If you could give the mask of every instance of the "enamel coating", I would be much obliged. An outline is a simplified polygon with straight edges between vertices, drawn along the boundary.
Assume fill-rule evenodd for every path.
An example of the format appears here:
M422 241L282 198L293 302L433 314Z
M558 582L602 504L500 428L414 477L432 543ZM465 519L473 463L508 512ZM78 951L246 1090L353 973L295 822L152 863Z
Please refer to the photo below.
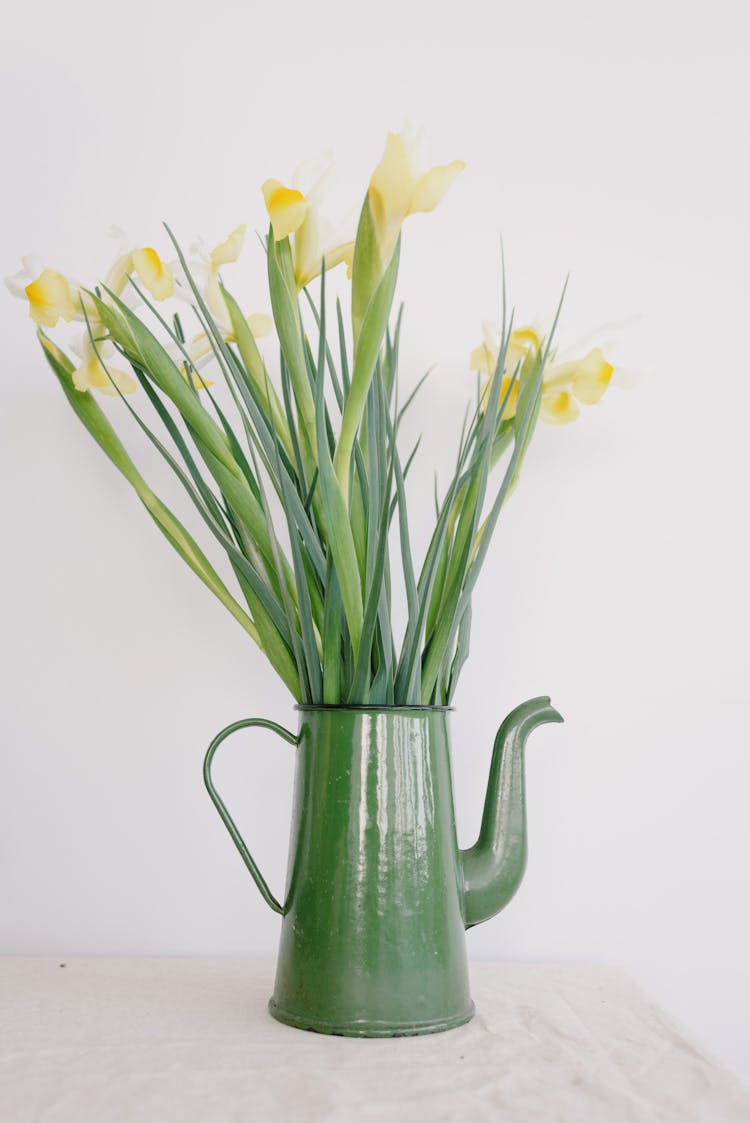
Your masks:
M233 724L216 737L208 752L204 772L208 790L264 899L283 916L275 985L269 1008L274 1017L292 1026L326 1033L373 1037L432 1033L463 1024L472 1017L464 929L494 914L510 899L524 873L526 845L522 750L529 731L540 722L562 720L545 697L523 704L502 725L495 742L482 826L476 846L460 853L456 837L448 731L449 711L437 708L301 707L298 736L259 718ZM267 725L287 740L298 743L286 897L282 906L274 899L213 785L210 770L212 757L225 735L247 724Z

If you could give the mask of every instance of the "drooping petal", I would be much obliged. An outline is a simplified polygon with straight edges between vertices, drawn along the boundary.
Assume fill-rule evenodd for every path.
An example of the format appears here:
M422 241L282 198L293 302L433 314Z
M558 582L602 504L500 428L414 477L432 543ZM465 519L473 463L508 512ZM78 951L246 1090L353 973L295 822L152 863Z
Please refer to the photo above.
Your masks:
M68 322L74 319L78 311L74 295L69 282L61 273L51 269L44 269L39 276L25 287L25 294L29 302L29 315L36 324L53 328L61 317Z
M82 361L73 373L73 382L76 389L83 392L95 389L109 396L117 396L118 392L125 394L133 393L137 387L137 380L128 373L106 364L106 370L103 362L107 347L105 343L97 344L96 350L87 335L84 339L82 349Z
M540 408L540 418L548 424L561 425L570 423L576 420L580 414L580 410L571 392L566 390L550 390L543 392Z
M210 262L213 267L217 268L223 265L235 262L238 258L242 248L246 231L246 224L241 224L230 233L227 238L213 249L210 254Z
M497 364L498 356L498 349L494 348L485 341L471 352L469 359L469 364L470 370L477 371L484 374L489 377L493 375Z
M265 337L271 334L273 329L273 321L272 317L266 314L258 313L247 315L247 322L254 337L259 338Z
M347 264L347 273L350 277L353 260L354 242L352 241L330 247L322 251L318 248L316 238L316 250L312 251L310 242L304 244L304 251L298 252L298 241L302 232L308 224L307 221L295 236L294 258L295 262L295 277L298 288L303 288L321 273L324 259L327 272L343 262Z
M278 180L268 179L262 186L263 195L273 230L274 238L278 241L295 232L302 224L308 211L308 203L303 194L298 190L283 186Z
M432 211L443 198L458 175L466 166L464 161L455 160L448 164L434 167L422 176L415 185L411 198L408 211L409 214Z
M348 275L350 273L353 263L354 241L352 240L343 244L329 248L324 251L325 266L327 271L342 263L346 263Z
M140 280L144 286L156 300L160 301L171 297L174 293L175 284L173 272L167 264L163 262L155 249L149 247L134 250L132 254L132 265Z
M613 365L608 362L600 348L595 348L587 354L579 364L577 369L573 376L573 392L578 401L586 405L594 405L600 400L609 385L613 372Z

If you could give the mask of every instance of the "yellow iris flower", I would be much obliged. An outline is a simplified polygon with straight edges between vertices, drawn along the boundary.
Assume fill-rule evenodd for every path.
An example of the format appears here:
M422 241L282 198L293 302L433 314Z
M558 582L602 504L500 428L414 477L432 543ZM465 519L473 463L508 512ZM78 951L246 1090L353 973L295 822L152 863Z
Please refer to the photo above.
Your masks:
M113 347L106 339L96 340L95 347L87 331L83 336L78 347L80 361L73 373L73 383L76 389L82 392L95 389L107 395L115 396L119 393L126 394L134 392L137 387L137 381L131 374L111 366L106 360L108 355L112 353ZM97 335L92 324L92 334Z
M40 266L33 258L25 257L22 261L22 270L13 277L6 278L6 285L13 294L28 301L30 317L37 323L48 328L56 327L60 317L67 322L84 319L81 304L87 298L80 287L58 271ZM161 301L174 295L174 277L171 267L163 262L156 250L149 246L120 253L105 277L104 286L119 297L125 291L129 274L135 274L143 286L155 300Z
M243 247L246 230L246 224L240 224L225 239L211 250L207 256L208 274L206 285L206 302L214 319L224 332L231 332L231 322L224 298L221 292L219 271L222 266L236 262Z
M246 316L246 321L254 338L257 339L270 335L273 328L272 318L268 315L260 313L254 313ZM192 363L196 364L213 353L212 345L206 333L200 333L191 340L188 351ZM236 342L236 337L231 325L225 330L222 326L222 336L226 342ZM212 385L208 381L205 385Z
M78 317L80 312L76 291L66 277L55 270L43 267L30 256L22 259L22 268L15 276L6 278L6 286L13 295L28 301L30 318L38 325L49 328L55 327L61 318L68 322Z
M61 318L67 322L88 320L88 324L77 344L73 345L81 360L73 375L74 386L81 391L96 389L103 393L113 395L117 393L116 386L123 393L132 393L137 387L137 381L129 374L99 361L111 352L111 345L105 339L106 332L96 315L95 307L85 291L58 271L40 266L33 258L25 257L22 262L22 270L13 277L6 278L6 285L13 294L28 301L30 316L35 323L47 328L54 328ZM122 248L105 277L104 286L118 297L125 294L129 275L135 274L141 284L157 302L171 297L175 290L174 274L170 266L163 262L156 250L150 247L128 250ZM89 337L89 329L98 341L95 349ZM111 232L122 239L122 233L114 227Z
M236 227L224 240L209 251L200 241L191 248L198 260L190 263L190 271L194 278L200 277L206 303L225 342L237 342L227 306L221 289L220 270L222 266L236 262L243 247L247 226L243 224ZM186 347L192 365L196 368L212 355L213 349L207 333L198 333ZM246 316L246 321L254 338L267 336L272 332L273 322L270 316L258 312ZM192 380L199 390L214 384L194 369L192 373ZM183 362L184 354L174 346L169 349L172 356L178 363L181 374L187 379L187 374ZM186 280L182 278L181 294L192 303L192 293Z
M464 169L465 163L459 159L444 165L425 170L422 135L405 134L389 133L383 154L371 177L368 195L381 262L384 269L392 256L402 224L407 217L415 213L432 211L442 199L459 173Z
M129 276L135 274L142 287L158 302L173 297L175 290L175 279L171 266L164 262L153 247L138 248L130 250L125 247L126 239L122 231L114 226L109 232L114 236L119 238L123 244L120 253L106 275L103 285L117 296L121 296L126 292Z
M581 358L570 361L547 364L543 377L540 419L549 424L567 424L577 419L580 414L579 404L592 405L599 401L609 385L614 369L600 348L594 348ZM529 356L535 359L543 347L541 337L532 327L525 327L511 332L502 379L500 398L502 402L516 368ZM499 355L499 346L490 328L485 325L483 342L470 354L470 368L487 376L482 391L482 404L486 406ZM517 406L517 384L512 388L504 413L505 418L514 417Z
M321 203L333 173L333 163L328 158L321 166L303 165L294 173L292 188L285 186L275 179L268 179L261 187L276 242L290 236L295 283L299 291L321 273L324 259L327 271L342 263L347 264L347 273L351 272L354 242L331 228L321 216Z
M161 301L174 295L174 275L169 265L163 262L157 252L152 247L133 250L131 257L132 266L142 284L157 301Z

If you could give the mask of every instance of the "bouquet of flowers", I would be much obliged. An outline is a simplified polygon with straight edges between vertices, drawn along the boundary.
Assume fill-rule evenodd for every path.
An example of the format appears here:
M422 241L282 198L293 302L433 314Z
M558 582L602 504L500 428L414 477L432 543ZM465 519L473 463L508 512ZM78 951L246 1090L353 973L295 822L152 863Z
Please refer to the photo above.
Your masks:
M538 420L564 425L603 396L614 370L598 347L572 362L557 362L553 346L557 315L547 336L528 326L516 326L503 290L502 325L471 353L470 368L478 373L476 395L469 401L451 477L435 502L435 526L423 558L413 557L405 482L417 448L401 453L399 427L421 384L402 402L396 389L401 313L393 314L403 223L410 214L433 211L464 166L460 160L426 170L408 137L390 133L366 191L354 240L332 238L319 213L327 172L308 187L303 176L290 186L269 178L262 189L270 223L264 249L272 317L247 313L224 282L222 270L238 259L246 230L241 225L210 252L201 245L186 255L167 226L171 259L152 248L123 248L108 274L89 287L25 258L23 271L7 283L27 304L47 361L80 421L134 489L163 535L258 645L299 703L339 705L444 705L450 703L469 648L472 594L503 506L516 483ZM191 533L152 489L127 452L118 432L131 422L140 427L176 475L235 577L233 592ZM326 276L344 263L351 282L350 308L326 300ZM392 583L399 569L408 608L404 632L396 637L392 623ZM82 324L75 353L69 354L47 334L60 320ZM279 362L267 363L258 341L275 331ZM96 393L116 398L113 410L103 411ZM395 523L399 547L390 550L390 529ZM185 331L186 317L194 318L196 331Z

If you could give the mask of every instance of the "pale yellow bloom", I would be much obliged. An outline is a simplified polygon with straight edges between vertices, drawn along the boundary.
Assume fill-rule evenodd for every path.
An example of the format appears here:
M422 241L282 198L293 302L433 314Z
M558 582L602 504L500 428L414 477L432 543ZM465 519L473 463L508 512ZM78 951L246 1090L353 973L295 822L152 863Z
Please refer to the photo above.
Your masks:
M255 313L247 316L247 321L250 327L252 333L255 338L265 337L271 334L273 329L273 321L270 315L262 313Z
M193 367L189 377L184 363L179 366L179 372L185 380L185 381L194 386L195 389L199 391L214 385L213 380L208 379Z
M273 327L273 322L271 317L265 314L255 313L246 317L246 321L254 338L261 338L271 334ZM200 333L192 339L187 349L192 363L196 363L212 353L213 349L208 336L204 333ZM220 324L222 336L226 342L236 342L236 336L230 324L225 330Z
M231 333L231 319L221 290L219 270L222 266L236 262L242 250L247 225L243 224L236 227L225 240L212 249L208 255L208 274L206 282L206 302L214 319L221 328L223 333Z
M98 318L95 303L85 290L57 271L41 267L31 258L23 258L23 269L16 276L5 279L12 294L28 300L30 316L37 324L49 328L55 327L61 318L67 321L88 321L82 336L73 346L81 360L73 375L74 386L81 391L96 389L110 396L117 393L113 381L122 393L130 393L137 388L137 382L131 375L115 368L109 368L110 379L99 359L89 337L89 330L97 340L98 353L103 357L111 352L111 346L106 339L106 329ZM130 294L126 291L129 274L135 274L143 287L159 302L174 294L174 275L170 266L163 262L156 250L150 247L126 250L122 246L120 252L105 277L104 286L110 292L124 299ZM114 228L111 232L122 239L122 233Z
M321 216L321 203L333 171L333 162L327 158L318 165L306 164L297 169L293 178L294 187L286 188L276 180L267 180L262 189L275 240L290 236L295 283L298 290L303 288L322 272L323 260L327 271L344 262L350 276L355 243L333 230Z
M506 420L515 416L518 396L518 386L517 381L511 386L513 375L527 357L536 358L542 346L541 338L533 327L528 326L512 331L508 343L498 403L498 407L504 402L503 415ZM499 356L499 347L490 324L484 324L483 328L484 340L470 355L470 369L478 371L486 376L481 395L482 406L486 409Z
M110 366L106 359L113 349L111 344L105 340L97 340L95 348L87 331L80 344L80 363L73 373L73 383L76 389L83 392L95 389L107 395L116 396L119 392L123 394L132 393L137 387L137 381L131 374Z
M299 229L305 218L308 208L308 203L301 191L297 189L285 186L275 179L267 179L262 186L262 191L273 230L274 239L278 241L282 240Z
M566 424L576 419L580 412L578 404L593 405L601 399L611 380L614 368L607 360L601 348L593 348L581 359L551 365L545 373L544 377L540 417L549 424Z
M592 405L599 401L609 385L614 369L605 357L601 348L594 348L578 360L547 364L543 376L540 418L547 423L559 425L573 422L580 414L579 404ZM541 338L535 330L529 327L512 331L507 352L500 395L502 401L514 372L527 356L536 358L542 347ZM491 329L485 325L483 342L470 354L470 369L483 373L487 378L482 390L482 404L486 407L499 355L499 346L493 337ZM517 405L517 386L514 386L504 412L504 418L514 417Z
M22 261L23 269L13 277L6 278L6 286L15 296L28 300L29 314L33 321L41 326L51 328L56 326L60 318L68 322L74 319L80 311L76 292L67 278L55 270L41 267L34 259L27 257Z
M604 394L613 374L613 366L607 361L601 348L597 347L589 351L582 359L555 364L550 369L544 383L550 386L550 391L554 387L571 387L576 399L583 404L588 405L596 404Z
M156 250L150 247L122 251L106 275L104 282L104 287L118 297L127 294L128 278L135 273L142 287L158 302L175 295L174 275L171 266L163 262Z
M54 327L60 317L69 322L75 317L77 309L71 287L67 279L57 271L45 268L38 278L29 284L25 290L29 303L30 316L35 323L49 327Z
M556 425L567 424L577 419L580 415L580 409L571 391L567 390L543 391L540 407L540 418L547 423Z
M236 342L236 337L221 286L219 270L222 266L236 262L241 252L246 232L245 224L238 226L220 243L209 251L201 240L191 247L191 251L198 259L190 263L190 273L201 289L215 325L226 342ZM205 332L200 332L185 346L192 368L192 380L198 390L211 386L213 382L199 372L198 368L211 358L213 351L211 340ZM270 334L273 326L271 316L255 313L247 316L246 321L253 336L259 338ZM168 349L184 378L189 379L184 364L184 353L173 343ZM181 295L192 303L193 295L186 278L181 276Z
M22 270L13 277L6 278L6 285L13 294L28 300L31 319L44 327L55 327L60 318L68 322L84 319L82 302L89 317L93 314L94 304L82 288L56 270L41 267L33 258L24 257ZM104 287L120 297L126 289L129 274L136 273L143 287L158 301L166 299L174 294L174 278L171 268L161 260L155 249L148 247L119 253L114 263L105 275Z
M161 301L174 295L174 275L170 267L162 261L155 249L149 247L135 250L131 254L132 266L142 284L156 300Z
M242 250L247 225L241 224L236 227L226 238L210 252L210 264L217 269L223 265L236 262Z
M442 199L457 176L466 165L462 160L455 160L448 164L426 169L422 155L422 137L408 134L388 133L384 153L371 178L368 193L381 260L384 266L388 263L394 250L401 226L406 217L417 212L432 211Z

